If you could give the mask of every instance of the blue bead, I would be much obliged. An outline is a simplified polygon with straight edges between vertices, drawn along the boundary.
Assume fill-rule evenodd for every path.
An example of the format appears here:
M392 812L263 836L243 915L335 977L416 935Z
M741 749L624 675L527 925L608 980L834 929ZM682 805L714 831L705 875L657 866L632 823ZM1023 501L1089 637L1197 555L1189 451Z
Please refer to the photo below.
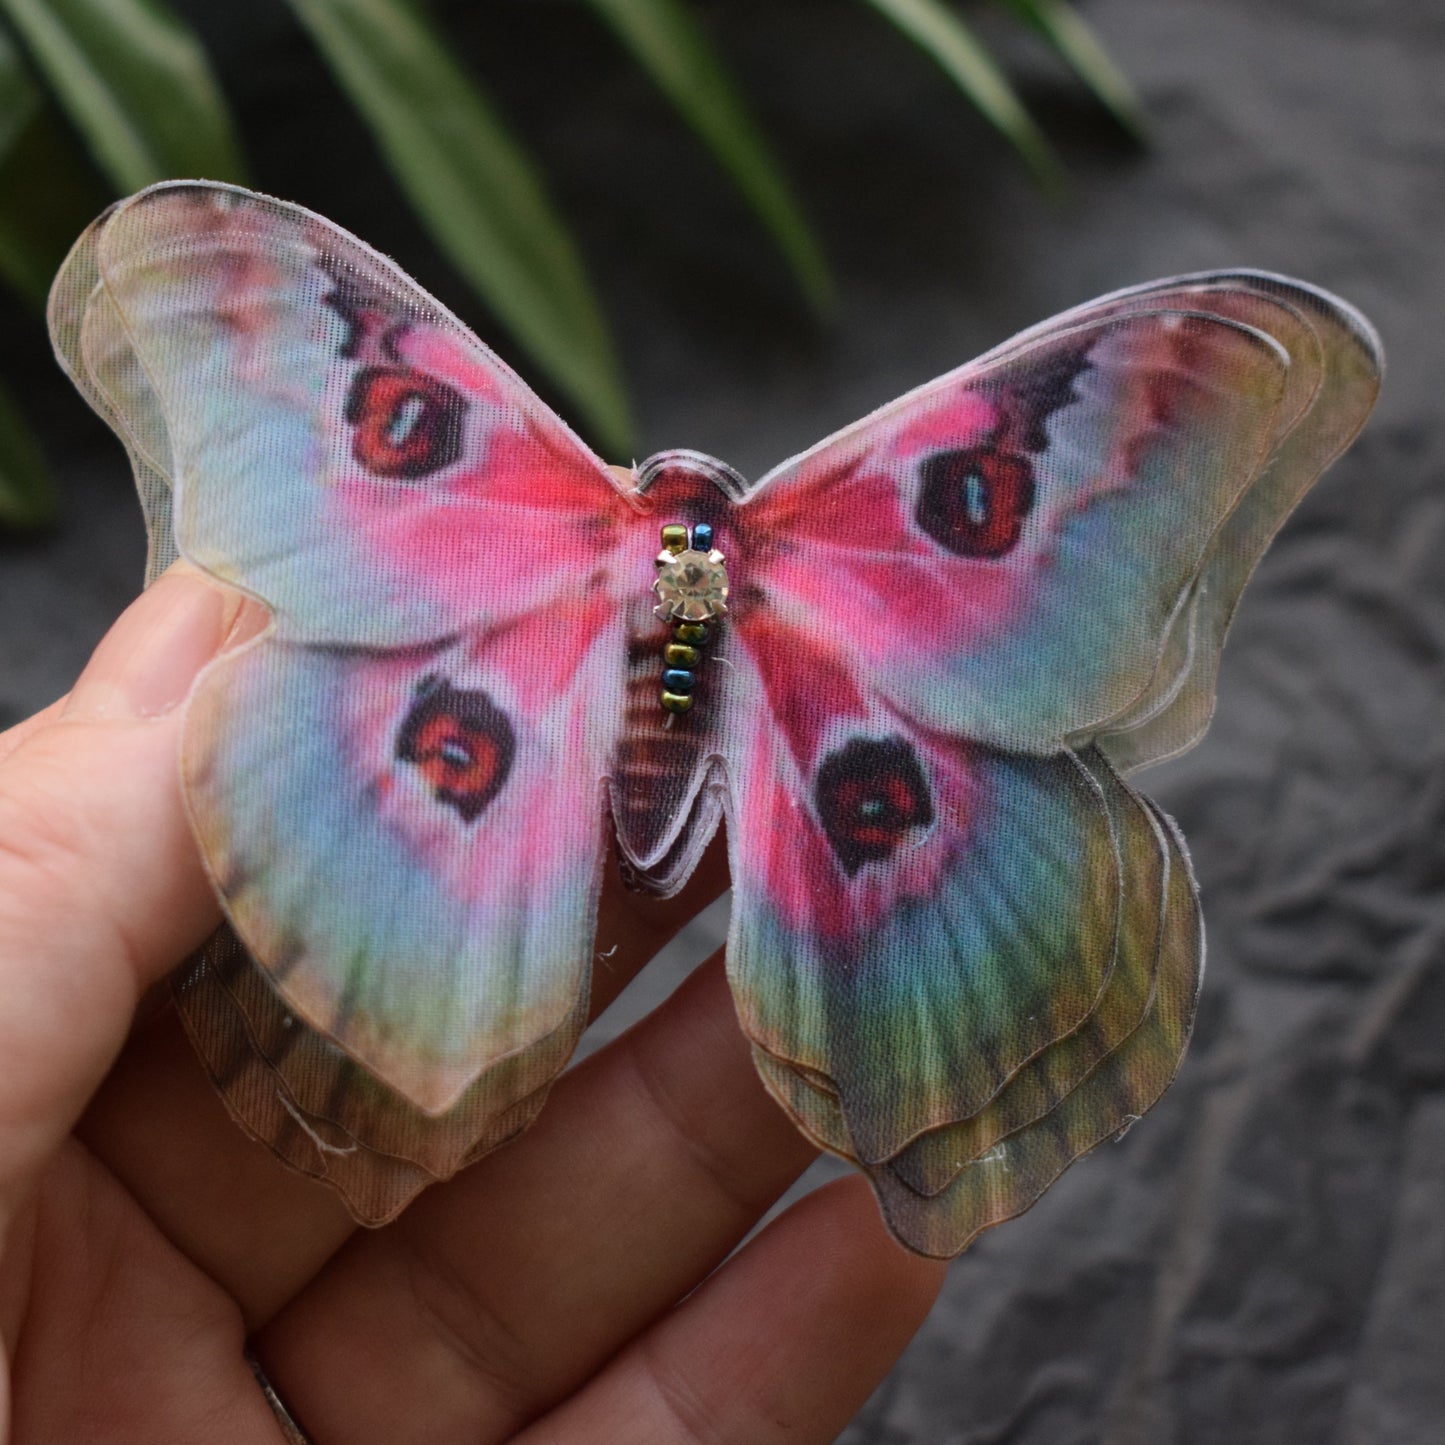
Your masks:
M707 523L695 523L692 530L692 545L695 550L705 552L711 550L713 543L713 527Z
M697 678L694 672L681 669L666 669L663 674L662 679L663 687L670 692L684 694L690 693L695 686Z

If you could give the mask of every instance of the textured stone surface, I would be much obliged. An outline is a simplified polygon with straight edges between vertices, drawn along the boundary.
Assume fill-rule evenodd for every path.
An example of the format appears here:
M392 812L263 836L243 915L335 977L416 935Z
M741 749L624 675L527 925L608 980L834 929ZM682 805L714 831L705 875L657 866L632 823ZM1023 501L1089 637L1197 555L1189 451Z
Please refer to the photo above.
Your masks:
M1029 1216L986 1237L956 1265L933 1319L844 1439L847 1445L1431 1445L1445 1437L1445 1376L1438 1366L1445 1271L1445 583L1445 432L1437 418L1445 358L1445 11L1432 0L1097 0L1084 8L1139 86L1155 125L1152 151L1135 155L1042 55L1016 46L1030 94L1068 154L1076 196L1063 210L1046 203L934 72L857 5L716 0L704 7L800 180L840 273L843 307L837 329L821 335L800 315L783 275L700 154L579 6L455 7L458 38L542 153L608 296L643 414L637 452L696 446L753 473L1042 316L1114 286L1202 266L1244 264L1293 271L1341 291L1376 319L1392 359L1375 424L1298 513L1251 589L1225 662L1218 721L1197 751L1144 780L1186 826L1206 894L1211 956L1199 1032L1178 1086L1142 1124L1071 1171ZM35 360L33 325L0 328L0 357L46 427L67 482L68 526L45 544L0 544L0 722L58 693L140 575L141 537L118 452ZM265 4L244 36L237 21L195 10L225 50L263 185L334 215L398 256L486 331L486 319L427 250L278 6ZM656 998L721 925L640 980L631 1008Z

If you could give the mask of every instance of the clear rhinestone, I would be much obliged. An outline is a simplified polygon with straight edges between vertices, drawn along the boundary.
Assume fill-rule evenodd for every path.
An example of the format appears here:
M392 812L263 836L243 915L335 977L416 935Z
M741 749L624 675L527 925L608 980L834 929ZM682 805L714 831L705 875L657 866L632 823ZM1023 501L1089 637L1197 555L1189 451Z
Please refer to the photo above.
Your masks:
M689 549L675 554L663 551L657 559L658 569L654 588L662 604L654 609L659 617L691 621L704 621L726 612L729 584L722 554L715 549L706 553Z

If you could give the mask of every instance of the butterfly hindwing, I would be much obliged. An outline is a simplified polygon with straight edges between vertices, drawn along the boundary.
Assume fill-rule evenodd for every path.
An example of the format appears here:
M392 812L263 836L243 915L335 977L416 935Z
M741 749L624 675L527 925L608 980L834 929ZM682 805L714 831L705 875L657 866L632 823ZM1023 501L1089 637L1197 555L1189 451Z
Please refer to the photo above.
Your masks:
M1037 758L924 734L860 695L847 695L829 657L803 636L779 633L764 643L755 627L751 655L758 659L754 731L737 750L733 843L734 917L728 964L744 1030L766 1053L829 1079L841 1096L849 1136L861 1159L885 1160L922 1131L977 1113L1028 1060L1083 1021L1096 1006L1113 966L1120 894L1119 856L1110 813L1101 787L1071 753ZM807 709L789 712L794 687L808 698Z
M921 1135L889 1162L894 1174L916 1192L930 1197L943 1191L966 1165L986 1154L1002 1140L1051 1113L1142 1024L1153 1004L1160 965L1163 919L1169 894L1170 857L1160 826L1147 804L1121 781L1095 749L1080 758L1105 791L1114 818L1123 864L1123 904L1117 957L1100 1005L1078 1026L1025 1065L978 1115Z
M619 711L612 611L603 602L544 612L437 648L379 654L265 639L213 665L192 698L184 772L197 832L233 922L293 1012L359 1060L375 1077L427 1114L445 1113L485 1067L533 1044L563 1024L586 982L603 836L601 778L607 770L607 739L590 721Z
M914 1191L886 1166L868 1169L890 1227L910 1247L923 1254L947 1258L960 1253L981 1231L1026 1211L1072 1162L1109 1139L1119 1136L1152 1107L1176 1075L1192 1027L1204 957L1202 924L1196 888L1183 842L1171 820L1155 809L1169 854L1168 887L1161 947L1159 981L1153 1004L1143 1023L1051 1112L995 1145L987 1154L963 1167L946 1188L930 1198Z
M549 1084L565 1063L585 1022L586 997L579 997L573 1017L537 1044L489 1068L447 1113L430 1119L374 1077L330 1039L303 1025L287 1008L266 975L229 928L223 927L184 973L175 991L177 1009L214 1083L238 1123L294 1169L335 1186L359 1221L376 1226L395 1216L424 1185L449 1177L457 1168L526 1128L544 1103Z

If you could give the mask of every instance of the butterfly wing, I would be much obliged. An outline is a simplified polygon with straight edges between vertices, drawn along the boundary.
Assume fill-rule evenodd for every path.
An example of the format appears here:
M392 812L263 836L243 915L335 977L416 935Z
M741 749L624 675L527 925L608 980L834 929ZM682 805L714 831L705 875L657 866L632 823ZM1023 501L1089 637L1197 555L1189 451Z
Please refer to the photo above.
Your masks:
M115 207L111 208L88 227L68 255L49 297L47 315L54 350L61 365L93 410L114 430L127 451L142 507L149 544L145 580L148 584L177 559L172 520L173 489L169 439L157 399L115 308L99 279L98 240Z
M1180 609L1150 688L1099 736L1099 743L1119 767L1129 772L1188 748L1202 735L1212 714L1220 653L1241 593L1274 535L1317 478L1359 433L1378 396L1383 369L1383 351L1373 327L1359 312L1338 298L1302 282L1267 273L1233 272L1186 278L1168 287L1169 304L1195 304L1267 332L1289 350L1290 370L1278 433L1264 467L1214 536L1187 606ZM1157 305L1157 291L1120 297L1120 305Z
M405 1163L393 1179L450 1174L475 1144L534 1098L565 1060L583 1020L605 825L603 787L622 717L622 629L610 568L620 540L641 521L639 505L504 365L387 261L317 216L231 187L183 184L159 186L111 210L83 239L57 284L51 313L58 350L131 450L162 555L172 543L192 563L263 600L274 616L268 634L210 668L190 700L182 768L196 831L233 928L262 973L223 969L180 1000L210 1066L247 1078L227 1095L255 1132L314 1172L354 1174L347 1193L364 1216L393 1213L400 1187L374 1189L326 1146L346 1134L366 1156ZM317 1035L301 1049L276 1049L277 1029ZM236 1067L248 1048L264 1062Z
M932 1197L916 1193L894 1169L876 1167L868 1171L890 1226L900 1238L920 1253L946 1258L961 1252L981 1231L1026 1211L1071 1163L1109 1139L1118 1137L1155 1104L1177 1073L1192 1028L1204 960L1204 936L1198 894L1183 841L1171 819L1149 803L1161 830L1168 861L1158 983L1154 1001L1144 1021L1075 1089L1045 1116L999 1141L990 1151L964 1165L942 1191Z
M1134 983L1154 962L1160 890L1120 838L1155 833L1065 772L1100 734L1110 756L1132 729L1153 733L1126 761L1149 756L1212 696L1214 658L1238 590L1272 529L1340 439L1359 426L1371 389L1362 382L1322 403L1330 370L1325 325L1254 277L1175 281L1086 307L899 401L764 478L736 519L738 565L756 564L732 622L755 679L731 745L736 791L734 991L765 1075L819 1140L880 1170L914 1198L956 1199L947 1142L900 1153L933 1130L1001 1140L1054 1117L1132 1036L1113 975L1123 959ZM1375 363L1368 332L1337 307L1334 337L1353 336L1353 367L1367 374ZM1315 413L1338 403L1354 413L1342 421Z
M805 634L738 621L738 674L764 698L808 697L808 715L760 702L746 709L755 725L738 743L735 766L734 917L728 964L744 1030L764 1052L829 1080L844 1100L847 1130L860 1157L872 1163L890 1157L919 1133L976 1113L1022 1065L1093 1012L1113 969L1120 898L1120 863L1109 809L1101 788L1072 754L1022 755L926 733L883 709L845 708L829 688L844 678ZM833 711L817 729L810 707L826 700Z
M266 600L282 635L299 640L380 646L425 643L481 619L517 615L559 596L571 578L557 554L595 555L631 511L611 474L495 355L389 262L343 231L302 209L231 187L177 182L153 188L108 212L86 248L163 414L174 485L179 549L198 566Z
M1154 1004L1168 896L1170 858L1166 839L1148 804L1125 785L1096 749L1079 756L1104 791L1113 817L1123 865L1122 908L1115 966L1100 1004L1076 1030L1063 1036L1023 1067L983 1110L969 1118L919 1136L889 1162L890 1169L913 1191L928 1198L942 1192L965 1166L987 1154L1009 1136L1049 1115L1140 1027Z
M994 1148L1002 1140L1049 1114L1140 1026L1153 1005L1161 955L1162 913L1166 905L1168 856L1161 831L1145 801L1128 789L1096 750L1078 757L1102 788L1111 813L1123 863L1122 900L1115 957L1106 990L1084 1022L1025 1064L983 1108L970 1117L924 1131L883 1165L913 1192L929 1198L942 1192L965 1167ZM776 1058L754 1045L754 1059L765 1082L806 1134L833 1152L852 1158L856 1151L832 1080Z
M929 384L764 478L746 506L748 528L780 540L763 582L774 611L823 618L847 633L863 673L884 697L923 725L1009 749L1040 752L1117 715L1140 698L1153 676L1171 626L1216 530L1264 464L1285 390L1289 353L1267 334L1223 318L1173 309L1111 315L1046 333L995 360Z

